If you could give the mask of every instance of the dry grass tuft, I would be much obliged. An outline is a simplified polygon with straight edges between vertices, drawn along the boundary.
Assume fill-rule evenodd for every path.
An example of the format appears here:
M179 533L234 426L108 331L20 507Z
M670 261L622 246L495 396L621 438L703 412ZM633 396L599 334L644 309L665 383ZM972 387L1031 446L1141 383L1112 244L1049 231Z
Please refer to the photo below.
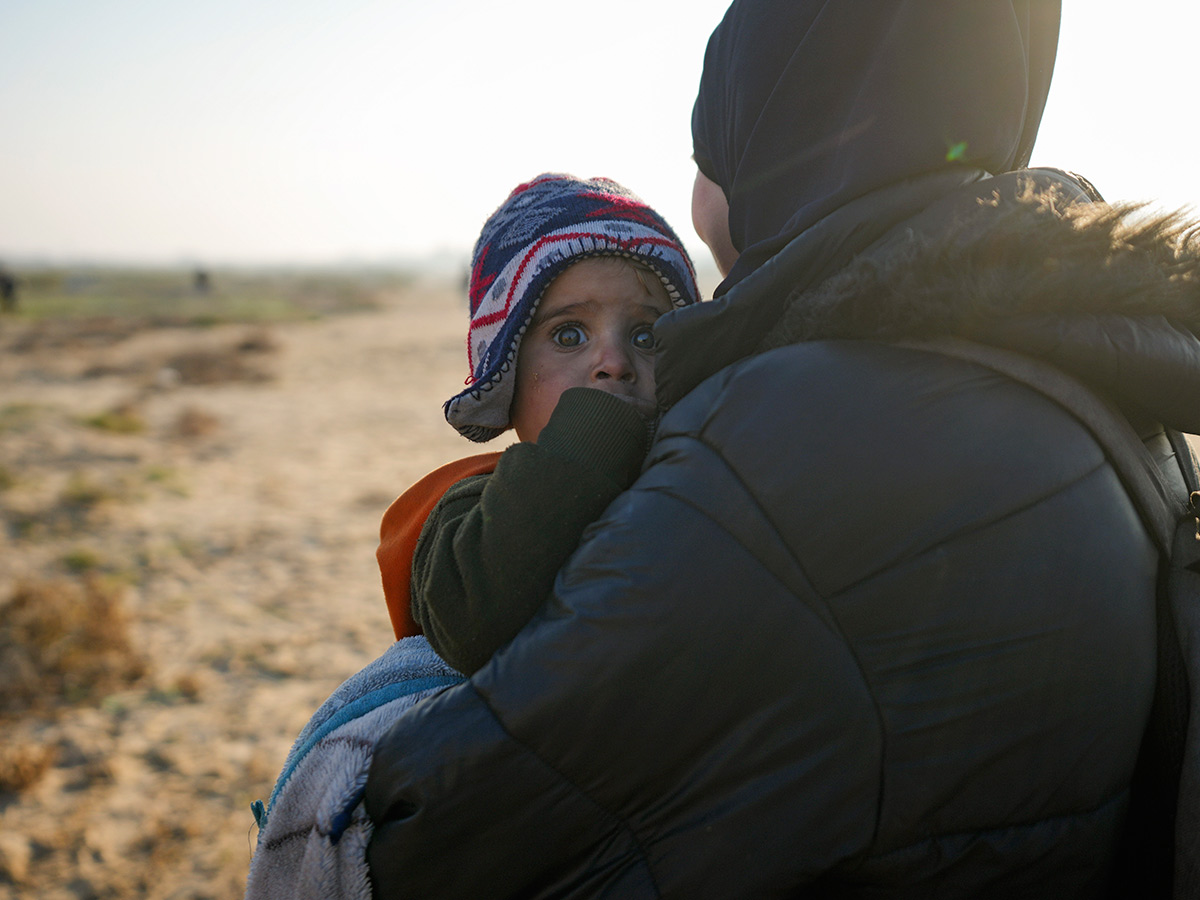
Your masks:
M202 683L200 678L194 673L184 673L175 679L173 686L173 690L186 700L195 701L199 698L202 688Z
M59 494L58 503L60 513L82 519L98 508L110 503L128 503L138 498L128 474L102 481L98 480L89 472L81 470L71 473Z
M136 402L132 401L125 401L107 410L84 419L84 424L96 429L118 434L136 434L145 431L146 423Z
M278 340L272 332L265 328L259 328L246 333L235 349L243 353L258 353L262 354L278 352L281 346Z
M40 744L19 744L17 745L0 745L0 793L16 793L26 790L38 783L56 759L56 747Z
M166 367L176 373L180 384L201 385L241 382L255 383L269 381L273 377L266 371L245 358L256 353L266 353L249 337L251 345L248 349L242 349L246 341L222 349L194 349L177 354L167 360Z
M84 530L99 527L113 505L132 502L138 498L137 485L128 474L100 481L89 471L76 471L71 473L53 501L36 509L0 507L0 514L7 519L13 534L23 540L38 541L77 534Z
M103 565L103 560L95 551L87 547L76 547L67 552L62 559L64 565L72 572L81 573L100 569Z
M220 429L220 420L212 413L202 408L195 406L188 406L181 410L175 421L172 431L175 436L186 439L194 439L209 436Z
M20 583L6 604L0 607L0 681L6 688L0 696L0 717L18 715L31 710L51 708L62 704L84 702L141 678L146 672L146 663L132 648L120 587L90 575L80 580L43 580Z

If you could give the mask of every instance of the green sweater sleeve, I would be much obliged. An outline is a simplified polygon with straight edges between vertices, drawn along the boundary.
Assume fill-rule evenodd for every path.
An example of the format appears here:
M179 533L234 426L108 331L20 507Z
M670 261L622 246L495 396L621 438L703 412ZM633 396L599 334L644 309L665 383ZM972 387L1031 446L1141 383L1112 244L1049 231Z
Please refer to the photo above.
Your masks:
M481 667L522 628L551 591L558 571L576 547L584 529L638 476L648 444L648 425L630 404L596 389L576 388L565 391L536 443L518 443L504 451L493 473L465 479L449 489L432 512L421 533L414 556L411 597L413 614L434 649L451 665L469 675Z

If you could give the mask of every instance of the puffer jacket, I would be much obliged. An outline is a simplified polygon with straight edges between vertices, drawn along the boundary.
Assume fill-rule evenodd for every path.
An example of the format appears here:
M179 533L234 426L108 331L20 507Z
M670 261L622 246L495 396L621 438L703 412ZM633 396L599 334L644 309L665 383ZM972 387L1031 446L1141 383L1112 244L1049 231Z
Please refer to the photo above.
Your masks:
M716 302L673 314L664 324L659 388L670 403L641 477L589 530L535 619L470 680L403 716L376 749L365 801L376 828L368 857L377 898L756 898L1101 897L1112 887L1134 768L1154 693L1156 551L1102 449L1078 421L1035 391L972 364L889 342L951 332L1033 354L1066 368L1121 405L1163 455L1157 422L1194 432L1200 425L1200 373L1194 244L1168 221L1069 212L1085 189L1069 177L1045 172L969 185L857 251L832 279L813 277L840 241L798 242Z

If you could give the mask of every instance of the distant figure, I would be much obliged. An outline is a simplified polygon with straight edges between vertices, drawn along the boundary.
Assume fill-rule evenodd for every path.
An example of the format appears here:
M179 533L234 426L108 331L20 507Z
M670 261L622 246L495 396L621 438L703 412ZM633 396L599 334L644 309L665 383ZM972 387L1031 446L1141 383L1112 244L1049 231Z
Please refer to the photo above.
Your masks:
M7 313L15 312L18 304L17 285L17 278L0 264L0 311Z
M207 294L211 291L211 280L208 271L204 269L197 269L194 274L193 284L193 288L196 293Z

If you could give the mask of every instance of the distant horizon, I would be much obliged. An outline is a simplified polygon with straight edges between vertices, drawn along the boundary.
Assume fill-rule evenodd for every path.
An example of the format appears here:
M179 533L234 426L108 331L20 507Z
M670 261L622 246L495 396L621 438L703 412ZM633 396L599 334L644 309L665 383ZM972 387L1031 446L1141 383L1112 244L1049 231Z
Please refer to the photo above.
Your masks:
M381 259L374 261L359 260L280 262L261 261L257 262L156 261L71 260L61 261L0 259L0 267L17 276L55 272L81 273L91 271L102 273L124 272L137 273L192 273L203 270L211 274L229 273L264 274L328 273L341 275L396 274L433 277L438 279L462 282L469 272L469 255L459 255L444 251L410 258ZM709 296L722 279L715 263L707 256L695 260L697 279L705 295Z
M443 248L425 253L382 255L370 258L349 256L327 258L238 260L204 259L197 257L160 258L134 257L90 258L83 256L57 258L38 254L0 256L0 266L11 270L90 269L173 270L200 269L223 270L384 269L406 269L437 270L469 265L469 251L459 252Z
M545 170L614 177L663 213L700 266L709 255L690 224L690 113L707 38L727 8L727 0L610 0L602 21L638 23L636 28L605 28L595 40L596 14L549 0L517 0L501 7L478 0L448 0L433 6L403 0L216 0L201 7L120 0L61 0L51 5L20 0L0 6L0 29L9 39L0 63L0 118L6 130L0 169L0 261L10 266L194 267L381 267L468 256L482 223L515 184ZM1200 122L1164 85L1192 83L1193 37L1200 32L1200 6L1183 0L1151 0L1134 10L1113 0L1066 0L1054 81L1032 163L1078 170L1112 200L1144 200L1172 209L1200 201L1200 171L1191 161L1200 140ZM638 87L637 94L593 92L614 76ZM538 49L497 56L496 46Z

